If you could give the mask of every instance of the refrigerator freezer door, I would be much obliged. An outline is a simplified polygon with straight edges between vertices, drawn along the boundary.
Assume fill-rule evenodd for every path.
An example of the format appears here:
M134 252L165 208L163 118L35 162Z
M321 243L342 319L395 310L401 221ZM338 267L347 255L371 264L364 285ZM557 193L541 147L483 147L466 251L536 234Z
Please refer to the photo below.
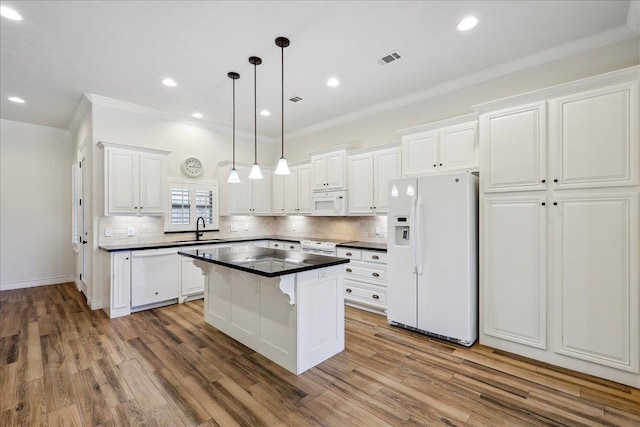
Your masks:
M417 298L418 302L418 328L431 333L464 341L475 340L477 333L477 276L475 272L476 218L473 203L477 178L467 173L460 174L436 175L418 180L419 196L422 200L421 236L414 235L414 239L419 239L423 247L422 251L423 274L418 276Z
M417 193L417 179L404 179L389 181L389 204L387 220L388 226L387 267L387 316L389 321L412 327L417 327L417 294L415 269L413 256L414 252L415 237L412 228L412 214L415 208L415 201Z

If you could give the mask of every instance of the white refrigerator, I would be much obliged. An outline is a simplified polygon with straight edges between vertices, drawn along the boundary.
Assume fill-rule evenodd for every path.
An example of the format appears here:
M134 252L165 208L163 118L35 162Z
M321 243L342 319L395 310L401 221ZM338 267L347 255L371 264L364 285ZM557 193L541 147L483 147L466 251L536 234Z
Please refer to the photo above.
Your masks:
M387 294L387 315L389 324L398 326L470 347L478 337L478 262L477 258L478 196L478 177L467 172L407 179L393 180L389 182Z

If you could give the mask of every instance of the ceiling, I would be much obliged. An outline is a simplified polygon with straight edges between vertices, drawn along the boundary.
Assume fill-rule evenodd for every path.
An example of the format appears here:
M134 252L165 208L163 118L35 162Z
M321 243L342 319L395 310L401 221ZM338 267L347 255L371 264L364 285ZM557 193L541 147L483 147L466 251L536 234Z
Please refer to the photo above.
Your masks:
M237 71L242 77L236 81L238 130L254 133L254 109L253 68L247 57L257 55L264 61L257 69L257 110L270 109L271 117L257 116L257 133L267 137L280 136L281 52L274 42L277 36L287 36L292 44L285 51L285 97L298 96L304 99L295 104L285 100L285 134L298 134L349 119L355 114L375 113L375 106L407 104L437 88L459 87L479 76L490 77L518 61L535 65L638 35L637 6L625 1L271 1L267 2L185 1L6 1L1 4L14 8L25 18L18 22L1 18L0 82L1 118L68 129L84 94L93 94L166 112L193 121L191 113L202 112L202 125L230 127L232 122L232 83L226 72ZM459 32L455 26L467 15L475 15L480 23L471 31ZM375 59L396 50L404 56L401 60L381 67ZM169 75L179 84L173 88L165 87L160 81ZM334 75L342 83L333 89L324 83ZM27 101L17 105L6 99L16 95Z

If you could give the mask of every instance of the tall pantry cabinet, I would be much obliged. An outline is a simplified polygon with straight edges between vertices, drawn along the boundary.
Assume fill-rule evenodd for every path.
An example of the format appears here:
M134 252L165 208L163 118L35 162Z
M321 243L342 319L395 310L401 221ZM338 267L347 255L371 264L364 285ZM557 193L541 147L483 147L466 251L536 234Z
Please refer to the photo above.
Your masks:
M640 388L640 348L638 230L639 171L638 110L638 66L479 106L480 118L481 183L480 342L486 345Z

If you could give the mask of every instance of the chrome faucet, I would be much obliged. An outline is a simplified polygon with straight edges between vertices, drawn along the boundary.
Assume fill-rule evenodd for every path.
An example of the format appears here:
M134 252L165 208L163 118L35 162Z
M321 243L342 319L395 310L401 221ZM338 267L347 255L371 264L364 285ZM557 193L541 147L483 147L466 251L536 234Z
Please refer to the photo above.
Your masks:
M203 234L203 233L199 228L200 220L202 220L202 226L204 230L206 227L206 223L205 219L201 216L197 218L196 227L196 240L199 241Z

